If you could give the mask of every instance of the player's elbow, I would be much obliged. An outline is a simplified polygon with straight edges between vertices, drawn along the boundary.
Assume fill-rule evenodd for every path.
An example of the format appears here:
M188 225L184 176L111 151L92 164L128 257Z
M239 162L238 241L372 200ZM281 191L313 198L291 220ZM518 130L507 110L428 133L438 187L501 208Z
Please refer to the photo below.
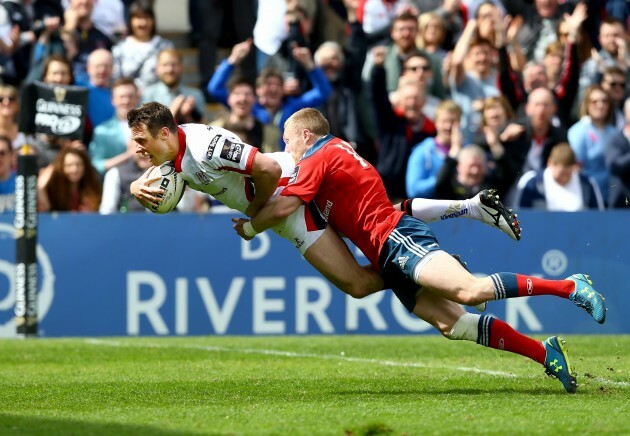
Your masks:
M286 218L293 213L303 204L302 200L295 196L283 196L281 195L277 197L272 199L273 207L271 212L273 217L277 220L282 220Z
M292 210L288 208L275 208L273 212L273 217L275 221L280 221L285 219L292 214Z
M265 171L267 175L267 177L271 178L275 180L279 180L280 179L282 174L282 170L280 166L277 162L273 161L271 161L269 165L265 168Z

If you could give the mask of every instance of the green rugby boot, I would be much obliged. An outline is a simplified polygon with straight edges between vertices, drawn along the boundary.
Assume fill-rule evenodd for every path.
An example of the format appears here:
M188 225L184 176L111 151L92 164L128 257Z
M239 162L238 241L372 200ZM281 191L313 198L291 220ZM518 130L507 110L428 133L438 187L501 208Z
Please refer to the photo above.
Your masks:
M575 393L577 389L577 383L576 378L577 374L572 368L568 359L568 352L564 339L553 336L542 342L546 351L545 365L547 375L556 378L561 381L565 389L569 393Z

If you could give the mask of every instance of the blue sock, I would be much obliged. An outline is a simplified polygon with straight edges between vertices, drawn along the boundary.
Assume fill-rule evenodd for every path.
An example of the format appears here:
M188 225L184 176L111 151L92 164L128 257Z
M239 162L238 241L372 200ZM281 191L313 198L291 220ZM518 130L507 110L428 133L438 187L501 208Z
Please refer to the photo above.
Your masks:
M505 299L510 298L515 298L519 296L518 287L517 275L513 273L502 272L493 274L490 277L493 283L494 287L495 300Z

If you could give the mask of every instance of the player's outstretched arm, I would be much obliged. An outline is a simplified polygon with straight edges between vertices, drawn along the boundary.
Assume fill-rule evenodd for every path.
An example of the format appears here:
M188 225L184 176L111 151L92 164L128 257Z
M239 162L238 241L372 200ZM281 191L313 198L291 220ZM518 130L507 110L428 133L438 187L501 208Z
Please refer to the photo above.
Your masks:
M242 219L231 219L235 223L234 228L239 235L246 240L251 240L257 234L280 223L299 208L303 204L302 200L294 196L279 196L272 199L249 221Z
M281 167L275 160L261 153L256 153L251 170L251 175L255 189L255 194L246 211L246 215L251 217L257 214L260 209L267 203L277 188L281 173Z

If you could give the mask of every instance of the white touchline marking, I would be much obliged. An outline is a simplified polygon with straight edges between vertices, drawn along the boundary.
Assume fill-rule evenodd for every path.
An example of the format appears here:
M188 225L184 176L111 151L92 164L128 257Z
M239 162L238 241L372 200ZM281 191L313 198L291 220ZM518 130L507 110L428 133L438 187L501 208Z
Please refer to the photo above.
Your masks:
M365 358L349 357L342 355L325 355L309 353L299 353L286 351L263 349L239 348L234 348L215 346L187 345L166 345L134 342L130 343L112 340L95 339L91 338L84 341L90 344L117 347L169 348L176 348L193 349L217 352L227 352L249 354L256 354L288 357L295 358L314 358L330 360L339 360L358 363L366 363L385 366L416 368L429 368L455 370L465 372L469 372L511 378L532 378L536 376L524 376L502 371L497 371L468 367L457 366L453 367L441 366L442 367L415 362L403 362ZM590 379L603 384L621 387L630 387L630 383L626 382L609 380L601 377L592 377L591 375Z

